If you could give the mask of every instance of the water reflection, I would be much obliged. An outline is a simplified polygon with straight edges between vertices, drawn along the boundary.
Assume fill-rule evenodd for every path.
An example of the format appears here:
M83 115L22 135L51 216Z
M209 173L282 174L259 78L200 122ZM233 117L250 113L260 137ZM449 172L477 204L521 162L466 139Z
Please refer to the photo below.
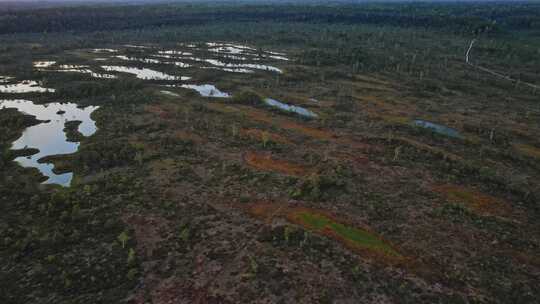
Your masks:
M315 118L319 116L315 113L309 110L299 106L291 105L286 104L270 98L267 98L263 101L268 105L274 107L276 107L280 109L288 112L292 112L303 116L311 118Z
M276 67L270 66L269 65L255 64L243 63L239 64L231 63L227 63L214 59L206 59L205 62L209 63L215 66L226 68L247 68L256 69L275 72L280 73L282 73L282 70Z
M184 77L169 75L162 72L157 71L145 68L139 68L119 66L101 66L105 71L109 71L127 73L132 74L137 76L135 77L145 80L189 80L191 77Z
M179 97L180 95L176 93L169 91L165 90L161 90L160 92L165 95L167 95L173 97Z
M0 92L3 93L40 93L55 92L55 89L41 87L38 82L29 80L25 80L20 82L12 84L4 84L0 85Z
M159 60L147 58L139 58L126 56L122 55L115 56L115 58L116 58L127 61L136 61L144 63L155 64L157 64L162 63Z
M440 134L448 136L454 138L463 138L463 137L457 130L438 124L427 121L421 120L414 120L414 125L424 128L429 129L434 132Z
M109 79L113 79L117 78L117 76L109 74L101 73L97 73L88 68L88 66L80 65L61 65L58 70L51 70L49 71L58 72L68 72L77 73L88 74L95 78Z
M37 68L45 68L50 67L56 64L56 61L35 61L37 62L33 62L33 66Z
M93 49L92 51L96 53L115 53L119 51L115 49L99 48L97 49Z
M72 173L57 174L53 173L54 165L45 163L39 163L38 160L46 156L62 154L70 154L76 152L80 143L76 142L68 142L64 130L66 121L78 120L82 122L78 127L78 131L84 136L89 136L95 133L97 129L95 123L90 117L91 113L99 107L93 106L79 108L73 103L52 103L44 105L39 105L27 100L0 100L0 108L15 108L24 113L35 116L36 118L45 122L26 128L21 137L12 143L12 149L34 148L39 149L39 153L26 157L19 157L14 160L24 167L35 167L44 175L50 178L43 183L50 184L58 184L64 186L69 186L72 178Z
M218 89L213 85L208 84L198 85L190 85L184 84L186 85L181 85L182 88L186 88L196 90L202 96L206 97L223 98L227 98L231 96L227 93L223 92Z

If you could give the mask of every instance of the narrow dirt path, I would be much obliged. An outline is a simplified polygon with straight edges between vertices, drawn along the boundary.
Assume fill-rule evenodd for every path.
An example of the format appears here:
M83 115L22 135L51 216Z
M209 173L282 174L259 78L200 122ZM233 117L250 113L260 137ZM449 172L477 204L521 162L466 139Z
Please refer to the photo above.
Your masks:
M470 44L468 49L466 53L465 60L466 64L470 66L490 74L500 78L505 79L514 83L521 84L523 84L527 86L532 88L536 92L537 89L540 89L540 86L530 83L519 80L514 79L509 76L505 75L502 74L481 66L476 65L470 62L470 53L477 39L473 39Z

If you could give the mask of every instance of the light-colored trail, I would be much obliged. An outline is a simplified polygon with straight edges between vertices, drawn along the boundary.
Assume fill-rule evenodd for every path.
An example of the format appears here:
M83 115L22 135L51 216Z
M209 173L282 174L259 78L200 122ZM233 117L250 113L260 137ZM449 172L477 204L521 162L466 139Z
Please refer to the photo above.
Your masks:
M470 62L470 53L476 40L477 39L473 39L470 44L465 56L465 60L466 64L477 69L490 74L497 77L513 82L517 84L522 84L532 88L536 91L538 89L540 89L540 86L530 83L519 80L514 79L509 76L505 75L484 67L477 65L474 64Z

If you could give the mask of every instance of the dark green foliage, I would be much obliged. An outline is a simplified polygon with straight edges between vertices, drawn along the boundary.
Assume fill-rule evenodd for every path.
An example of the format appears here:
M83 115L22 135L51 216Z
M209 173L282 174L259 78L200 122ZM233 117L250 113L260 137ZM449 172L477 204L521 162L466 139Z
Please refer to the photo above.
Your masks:
M79 121L75 120L76 121L69 121L65 123L65 126L64 131L66 134L67 140L73 142L80 142L83 137L81 133L78 130L79 126L82 122L83 121Z
M42 192L26 189L23 194L18 187L8 188L0 187L0 195L2 199L0 223L0 250L2 257L0 283L3 291L0 298L4 303L35 302L53 295L57 297L77 297L81 300L93 293L95 302L119 300L123 295L102 291L111 289L126 290L132 288L132 282L125 277L137 268L136 260L127 248L122 248L115 238L125 229L116 212L118 206L109 199L115 195L114 188L106 191L96 185L88 185L84 187L75 187L49 192ZM126 190L127 185L119 179L107 181L121 186ZM133 242L128 240L128 245L132 246ZM130 255L130 263L125 262Z
M232 99L233 102L241 104L255 105L259 105L263 103L262 97L258 94L252 91L248 90L244 90L234 95Z
M89 172L94 172L103 169L124 166L128 164L133 164L135 161L136 149L134 148L127 142L122 140L116 140L114 141L101 141L94 144L83 145L78 153L73 158L73 165L78 168L83 168L84 171Z
M17 156L32 154L36 150L19 151L18 153L10 150L10 142L16 139L21 133L23 129L40 122L32 116L23 114L14 109L0 109L0 169L3 169L8 162Z
M251 5L243 6L240 11L236 6L215 4L207 5L160 5L140 7L134 6L119 7L113 10L109 7L53 8L27 11L23 10L6 13L0 21L0 33L43 32L84 31L98 31L136 29L153 27L180 26L214 22L228 22L235 21L250 22L257 21L329 23L389 25L403 27L414 27L437 28L466 33L496 32L505 29L539 29L540 17L537 13L538 4L526 3L499 5L487 11L481 3L468 4L426 3L421 4L395 3L390 4L368 3L362 4L322 5L307 6L297 4Z
M129 77L124 78L104 81L80 81L82 82L72 81L64 82L58 90L55 95L61 98L75 99L74 98L86 100L87 103L98 104L126 104L147 103L150 99L151 95L144 92L143 89L143 81Z

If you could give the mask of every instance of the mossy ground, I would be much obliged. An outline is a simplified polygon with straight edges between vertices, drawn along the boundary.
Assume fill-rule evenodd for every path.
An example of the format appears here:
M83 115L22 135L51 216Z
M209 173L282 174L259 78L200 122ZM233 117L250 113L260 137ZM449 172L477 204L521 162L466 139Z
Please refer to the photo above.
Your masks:
M381 254L386 255L392 258L396 257L400 257L400 254L374 234L362 229L355 228L335 221L327 216L314 212L304 211L300 211L289 215L289 217L309 229L327 235L333 236L339 240L352 247L361 250L367 250L377 254Z
M515 144L514 147L518 152L523 154L524 155L535 159L538 160L540 159L540 148L535 147L530 145L522 144Z
M303 176L308 174L308 169L304 166L297 164L292 163L284 160L273 158L271 154L263 154L255 152L249 152L245 153L244 158L245 162L250 166L257 169L265 171L276 172L287 175L296 176Z

